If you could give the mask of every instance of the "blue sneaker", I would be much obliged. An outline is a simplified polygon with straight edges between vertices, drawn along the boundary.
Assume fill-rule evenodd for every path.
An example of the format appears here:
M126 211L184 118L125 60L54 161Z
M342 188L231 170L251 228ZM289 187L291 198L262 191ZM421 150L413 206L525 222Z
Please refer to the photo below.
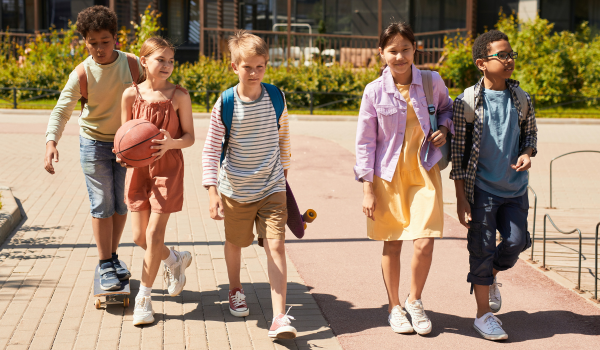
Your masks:
M130 271L125 267L127 266L122 265L119 259L117 258L113 258L112 260L114 268L115 268L116 272L117 278L121 281L129 279L131 275Z
M112 263L113 262L106 262L101 265L99 270L100 276L100 288L107 291L112 290L117 290L121 288L121 283L117 276L116 270Z

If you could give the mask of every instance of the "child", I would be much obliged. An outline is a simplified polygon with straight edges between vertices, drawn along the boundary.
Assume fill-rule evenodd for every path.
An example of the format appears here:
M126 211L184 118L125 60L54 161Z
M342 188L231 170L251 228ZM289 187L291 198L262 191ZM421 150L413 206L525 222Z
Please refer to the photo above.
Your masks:
M355 177L364 185L363 211L367 217L367 234L370 239L383 241L382 269L389 301L388 312L388 322L395 333L411 333L415 331L421 335L431 333L432 325L424 310L421 296L431 264L435 237L442 237L443 217L442 182L438 162L443 156L439 148L445 144L447 132L454 132L451 117L452 102L442 79L437 73L432 73L433 104L437 112L438 131L432 132L424 87L424 76L413 64L416 51L415 37L410 27L403 23L393 23L380 35L379 52L386 65L379 78L367 85L362 100L357 129ZM412 275L410 293L405 302L406 310L401 307L399 298L400 258L402 243L406 240L413 241ZM411 315L412 326L406 316L407 312Z
M154 37L145 41L140 51L140 59L147 79L138 86L134 83L132 87L125 90L122 101L122 119L123 123L132 119L145 119L156 125L164 135L163 140L152 140L158 145L150 147L157 150L155 161L148 166L128 169L125 187L125 201L132 214L133 239L136 244L146 250L140 288L136 297L133 318L133 325L149 324L154 322L153 311L151 304L151 290L162 259L165 278L170 296L177 296L186 284L185 269L191 264L192 256L188 251L179 252L167 248L164 243L166 227L170 214L182 210L183 196L184 161L181 149L192 146L195 142L191 100L186 90L167 81L174 68L174 47L163 38ZM127 165L119 159L122 166Z
M497 317L492 314L500 310L501 298L496 277L497 273L511 268L516 262L520 253L529 247L531 242L527 229L528 201L527 191L528 175L526 171L531 167L530 157L536 155L537 130L534 111L529 95L519 87L519 82L509 78L514 70L517 53L513 51L506 35L499 31L493 30L480 35L474 42L472 54L474 63L484 75L477 84L469 88L456 99L454 106L454 120L456 127L456 135L452 142L452 166L451 177L455 182L458 216L461 223L468 228L468 243L470 270L467 279L475 290L477 309L474 327L485 339L500 340L508 338ZM502 234L502 242L496 247L496 229Z
M203 185L209 190L211 219L225 220L225 257L229 280L229 306L231 314L238 317L248 316L249 312L240 280L241 248L251 245L254 239L252 224L256 223L259 243L263 243L266 252L274 318L268 334L272 338L294 339L297 331L290 324L293 318L285 313L287 282L287 272L284 242L287 217L286 196L286 180L290 162L290 145L287 109L282 93L274 86L261 83L268 60L268 48L263 39L242 30L235 33L230 39L228 44L232 61L231 66L239 78L239 84L224 93L214 106L203 154ZM227 124L222 123L227 114L221 110L233 112ZM217 181L221 153L225 155ZM228 139L223 148L220 141L227 135ZM281 106L280 116L273 105ZM228 92L231 98L223 99Z
M120 281L130 278L130 272L119 262L117 250L127 217L127 209L123 197L126 170L117 164L115 156L112 152L114 135L121 124L121 114L120 103L123 92L142 71L139 61L135 56L115 50L117 27L117 17L114 12L103 6L93 6L79 13L77 21L77 29L84 38L86 47L90 56L72 72L50 117L46 135L45 169L51 174L55 173L52 162L59 162L57 145L66 124L70 118L78 100L87 101L79 118L80 132L80 160L85 178L91 206L92 227L98 250L100 270L100 287L104 290L118 290L122 286Z

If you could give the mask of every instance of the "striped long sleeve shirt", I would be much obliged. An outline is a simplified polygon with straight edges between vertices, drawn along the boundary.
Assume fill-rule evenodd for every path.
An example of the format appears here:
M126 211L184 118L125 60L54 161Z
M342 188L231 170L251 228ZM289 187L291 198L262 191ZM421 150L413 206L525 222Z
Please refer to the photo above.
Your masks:
M229 141L224 160L219 169L219 165L225 131L221 116L221 99L219 98L213 107L207 136L202 155L203 173L203 186L217 186L220 193L241 203L245 203L258 201L276 192L286 191L284 170L289 169L291 162L291 152L288 114L286 105L280 119L278 128L275 111L269 95L264 86L260 97L256 100L251 102L245 102L240 99L235 86L234 91L234 109Z

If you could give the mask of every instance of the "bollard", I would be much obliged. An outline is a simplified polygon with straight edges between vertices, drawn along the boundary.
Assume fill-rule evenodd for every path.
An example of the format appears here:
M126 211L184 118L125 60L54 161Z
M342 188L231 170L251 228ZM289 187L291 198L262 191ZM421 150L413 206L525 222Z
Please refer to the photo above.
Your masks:
M13 87L13 109L17 109L17 91L16 87Z

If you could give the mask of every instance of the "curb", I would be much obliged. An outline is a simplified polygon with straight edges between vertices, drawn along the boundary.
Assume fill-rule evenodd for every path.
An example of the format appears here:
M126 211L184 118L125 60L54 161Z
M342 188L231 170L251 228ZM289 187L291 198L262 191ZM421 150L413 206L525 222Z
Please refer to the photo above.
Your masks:
M2 203L2 209L0 209L0 245L4 244L3 243L14 229L20 222L22 217L21 214L20 209L9 187L0 186L0 192L2 195L1 199Z

